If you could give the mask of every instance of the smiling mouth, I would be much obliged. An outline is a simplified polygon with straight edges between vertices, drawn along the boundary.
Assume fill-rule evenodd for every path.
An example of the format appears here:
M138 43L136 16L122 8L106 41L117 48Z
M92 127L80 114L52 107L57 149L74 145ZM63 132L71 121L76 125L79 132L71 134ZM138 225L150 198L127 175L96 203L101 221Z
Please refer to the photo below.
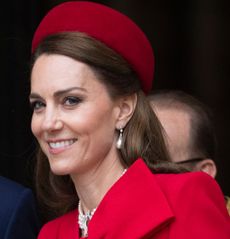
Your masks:
M48 143L50 148L53 149L57 149L66 147L71 146L75 141L76 143L76 139L72 139L70 140L66 140L55 142L50 142Z

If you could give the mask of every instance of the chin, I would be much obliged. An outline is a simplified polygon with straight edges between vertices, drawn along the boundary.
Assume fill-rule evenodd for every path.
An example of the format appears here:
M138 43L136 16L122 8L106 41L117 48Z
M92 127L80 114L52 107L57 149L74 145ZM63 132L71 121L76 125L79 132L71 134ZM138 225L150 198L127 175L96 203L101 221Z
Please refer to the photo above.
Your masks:
M59 166L58 167L56 166L52 166L51 164L51 170L53 174L61 176L69 175L71 172L71 170L67 168Z

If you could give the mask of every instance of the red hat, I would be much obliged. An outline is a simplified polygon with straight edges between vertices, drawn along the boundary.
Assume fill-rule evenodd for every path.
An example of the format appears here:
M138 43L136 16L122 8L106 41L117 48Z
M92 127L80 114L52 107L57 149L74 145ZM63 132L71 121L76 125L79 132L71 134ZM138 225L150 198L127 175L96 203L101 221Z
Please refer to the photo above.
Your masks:
M130 19L126 16L119 12L106 6L96 3L85 1L72 1L70 2L65 2L51 9L43 19L39 25L34 35L32 43L32 52L34 52L36 48L42 40L46 36L60 32L73 31L83 32L96 39L102 42L119 54L127 61L138 75L140 79L143 91L148 93L151 89L154 71L154 57L151 45L147 38L140 28Z

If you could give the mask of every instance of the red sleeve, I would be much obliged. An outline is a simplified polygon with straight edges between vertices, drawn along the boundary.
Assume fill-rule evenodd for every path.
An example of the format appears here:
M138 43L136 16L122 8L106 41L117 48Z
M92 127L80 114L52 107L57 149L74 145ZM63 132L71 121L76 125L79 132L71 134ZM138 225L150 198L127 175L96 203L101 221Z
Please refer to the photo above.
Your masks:
M230 218L227 212L223 194L215 180L205 173L198 172L196 173L188 173L179 177L180 180L174 186L177 192L173 194L171 199L173 203L172 207L175 214L175 220L172 224L170 231L170 238L181 239L230 239Z

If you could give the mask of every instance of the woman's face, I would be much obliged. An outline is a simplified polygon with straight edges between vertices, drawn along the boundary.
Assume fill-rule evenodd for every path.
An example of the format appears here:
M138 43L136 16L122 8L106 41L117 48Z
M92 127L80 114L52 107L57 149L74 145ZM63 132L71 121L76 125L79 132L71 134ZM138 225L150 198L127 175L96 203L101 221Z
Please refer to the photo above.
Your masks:
M120 110L118 104L110 98L105 86L99 81L94 73L87 65L62 55L47 55L43 54L37 59L32 70L31 79L31 90L30 101L33 108L33 113L31 127L33 133L37 139L43 151L47 155L52 171L56 174L61 175L79 173L99 166L105 159L110 160L118 158L117 151L115 146L116 138L115 130Z

